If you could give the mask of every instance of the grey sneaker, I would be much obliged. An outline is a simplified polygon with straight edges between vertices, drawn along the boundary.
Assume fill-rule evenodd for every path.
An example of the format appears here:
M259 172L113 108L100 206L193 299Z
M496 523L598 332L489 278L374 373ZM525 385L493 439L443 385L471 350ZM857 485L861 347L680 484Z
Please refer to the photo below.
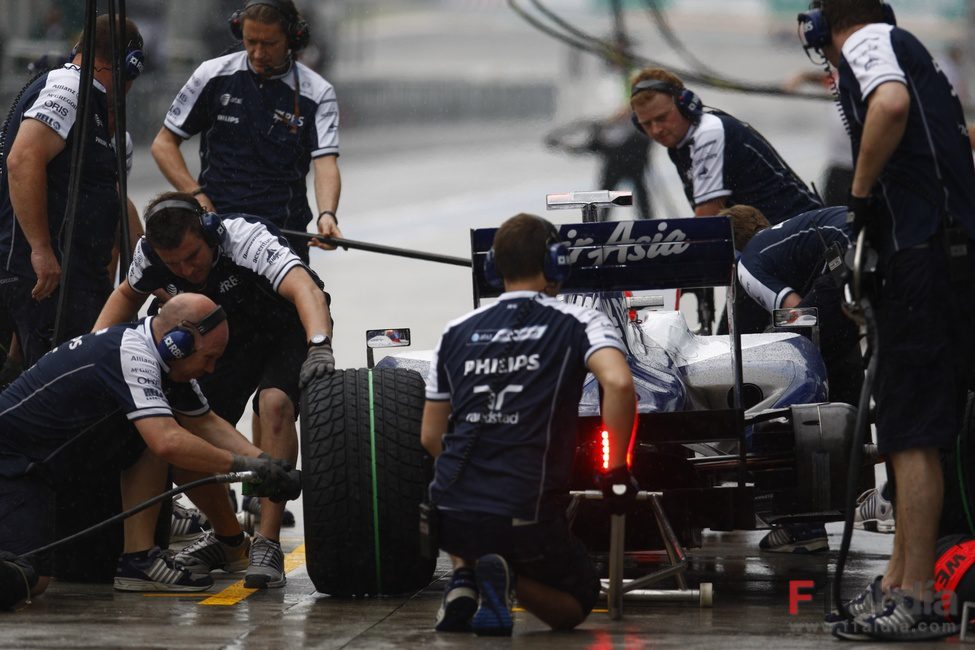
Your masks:
M276 588L284 586L286 582L284 571L284 556L279 542L267 538L256 532L250 551L250 564L246 572L244 582L244 587L261 589L266 588Z
M187 508L174 499L172 516L170 540L174 542L195 540L212 527L206 516L196 508Z
M892 503L884 497L881 490L875 488L865 492L858 497L854 517L854 527L874 532L894 534L895 530L894 508Z
M222 542L210 531L206 531L203 536L199 538L176 555L176 562L195 575L205 575L216 569L229 573L240 571L246 568L249 562L248 556L251 546L251 540L245 536L244 541L235 547Z

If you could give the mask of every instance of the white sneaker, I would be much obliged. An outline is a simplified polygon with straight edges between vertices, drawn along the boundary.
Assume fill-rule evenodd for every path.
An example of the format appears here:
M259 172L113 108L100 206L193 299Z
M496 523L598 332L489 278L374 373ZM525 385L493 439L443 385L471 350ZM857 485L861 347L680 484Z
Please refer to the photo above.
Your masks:
M872 532L887 533L895 533L894 511L893 504L888 500L884 498L880 489L875 488L866 491L858 497L854 517L854 527Z

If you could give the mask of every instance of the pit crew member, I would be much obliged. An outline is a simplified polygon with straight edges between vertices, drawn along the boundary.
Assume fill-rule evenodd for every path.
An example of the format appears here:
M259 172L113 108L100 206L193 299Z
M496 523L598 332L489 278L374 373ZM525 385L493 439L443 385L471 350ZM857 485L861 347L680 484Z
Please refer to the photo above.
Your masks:
M96 328L130 319L151 293L161 289L172 295L190 291L205 294L226 309L232 332L227 351L201 385L214 411L232 424L239 420L250 396L257 389L263 433L259 446L272 456L294 463L299 449L295 424L302 385L334 369L331 341L331 318L321 281L261 219L235 214L225 215L205 214L192 195L170 191L157 197L146 207L146 233L137 246L126 280L113 292L100 315ZM261 517L252 546L241 534L235 520L222 527L214 519L225 520L230 507L226 492L221 486L208 486L188 494L213 523L213 534L207 534L182 552L178 560L198 573L216 568L239 569L249 547L250 562L244 579L248 587L282 587L286 582L279 539L283 504L261 500Z
M685 86L679 77L662 68L644 68L632 78L630 101L634 123L652 139L665 147L682 180L686 197L696 216L712 216L730 205L743 204L757 207L773 225L799 213L822 207L821 202L760 133L748 124L720 110L705 109L699 97ZM739 330L744 333L762 332L768 324L768 316L746 299L740 299L736 306ZM718 333L728 333L724 317L719 319ZM709 290L705 293L713 303L713 292Z
M850 126L854 168L849 206L855 230L865 227L868 239L879 255L878 270L883 280L876 317L878 366L873 391L876 404L878 449L889 458L894 473L896 530L893 551L884 576L856 599L850 612L858 616L859 628L843 623L834 628L836 635L859 634L890 640L924 638L945 621L930 608L935 545L943 497L943 478L938 449L954 444L972 368L972 238L975 234L975 174L962 107L951 85L931 55L914 35L890 23L880 0L829 0L817 11L805 14L808 28L816 16L821 30L803 32L806 46L819 48L838 70L841 107ZM941 633L950 634L954 626L941 625Z
M296 58L310 39L308 26L291 0L247 0L242 8L230 17L230 28L235 37L243 41L244 50L202 62L177 95L150 150L161 171L175 189L194 195L209 212L254 214L266 218L280 228L304 230L314 216L308 205L305 181L310 165L314 170L314 188L317 206L317 232L341 237L336 214L342 185L338 164L338 106L332 85ZM189 172L180 148L183 141L200 133L201 174L196 180ZM294 243L303 261L308 262L307 243ZM315 239L310 245L327 247Z
M51 348L57 302L57 290L62 278L61 261L67 242L61 240L71 166L72 149L79 134L76 124L83 43L79 43L71 61L40 76L24 89L11 108L5 123L0 168L0 307L12 321L26 368ZM113 286L109 273L118 226L119 199L113 138L115 117L112 111L113 73L109 16L98 17L94 35L94 68L91 98L94 116L81 152L85 158L76 213L70 270L69 309L65 310L64 340L89 331ZM127 19L124 31L127 54L124 89L126 93L141 69L142 39L135 24ZM127 204L132 231L142 232L134 207Z
M611 437L611 471L604 480L611 507L619 512L638 490L624 462L635 421L635 392L618 333L603 313L554 300L567 269L556 260L565 247L557 243L557 231L548 221L523 213L507 220L496 233L493 246L493 262L504 283L504 292L496 304L478 309L448 323L431 361L421 432L423 446L437 459L429 494L440 518L440 547L450 555L455 567L435 623L437 631L472 631L485 635L511 635L512 628L510 591L516 591L520 605L555 629L570 629L582 622L591 610L599 593L599 581L583 545L569 533L564 516L564 502L575 445L576 414L586 373L593 372L605 393L601 412Z
M53 487L82 457L104 459L106 449L132 437L141 451L134 463L122 473L122 505L126 509L161 493L168 463L187 470L210 473L254 469L262 476L266 493L295 499L300 489L297 479L287 473L287 463L265 457L229 424L211 411L194 379L212 370L228 342L228 328L223 310L205 296L186 294L167 302L157 316L74 338L56 347L0 394L0 597L0 610L45 591L51 574L50 553L16 558L53 541ZM210 576L193 576L152 544L159 505L125 520L125 546L116 571L115 588L127 591L201 591L213 584Z

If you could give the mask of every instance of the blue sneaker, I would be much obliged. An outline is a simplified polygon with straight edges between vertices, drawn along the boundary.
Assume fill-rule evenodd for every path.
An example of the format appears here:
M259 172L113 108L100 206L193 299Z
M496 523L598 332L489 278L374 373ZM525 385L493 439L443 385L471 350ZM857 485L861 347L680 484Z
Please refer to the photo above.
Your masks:
M480 636L511 636L513 627L513 622L511 614L512 604L512 576L507 563L499 554L489 554L478 559L475 567L476 581L480 598L478 607L473 617L472 626L474 633Z
M435 630L439 632L471 632L471 620L478 606L478 589L474 572L471 568L464 567L455 570L445 590L441 605L437 613Z
M773 528L760 542L759 546L761 550L769 552L807 554L828 550L828 538L824 524L789 524Z

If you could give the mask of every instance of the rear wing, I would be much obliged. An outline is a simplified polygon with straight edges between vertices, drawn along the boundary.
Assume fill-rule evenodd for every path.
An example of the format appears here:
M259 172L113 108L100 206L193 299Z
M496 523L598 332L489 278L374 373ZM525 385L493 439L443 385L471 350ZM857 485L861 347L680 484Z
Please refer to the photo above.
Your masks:
M572 266L569 278L562 284L562 291L572 293L728 286L732 281L735 256L730 219L726 217L696 217L692 218L566 224L559 227L559 237L568 247ZM496 228L471 229L472 267L475 305L480 299L499 296L502 291L488 284L484 276L484 260L492 244Z

